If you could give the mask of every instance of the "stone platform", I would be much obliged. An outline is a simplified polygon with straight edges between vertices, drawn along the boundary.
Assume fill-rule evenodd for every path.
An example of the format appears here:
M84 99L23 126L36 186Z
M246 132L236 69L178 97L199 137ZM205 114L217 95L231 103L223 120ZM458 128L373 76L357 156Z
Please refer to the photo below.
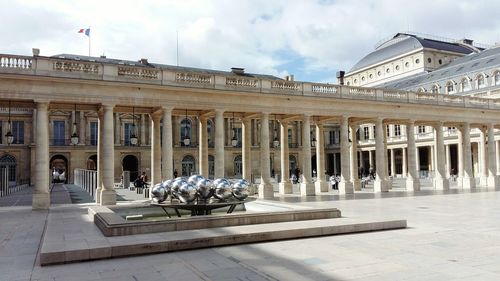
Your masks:
M39 260L41 265L46 265L139 255L193 249L270 241L362 232L406 228L406 220L391 220L387 221L375 219L330 218L268 223L189 230L110 237L105 237L87 214L89 208L63 208L52 209L47 220L47 224L40 251Z

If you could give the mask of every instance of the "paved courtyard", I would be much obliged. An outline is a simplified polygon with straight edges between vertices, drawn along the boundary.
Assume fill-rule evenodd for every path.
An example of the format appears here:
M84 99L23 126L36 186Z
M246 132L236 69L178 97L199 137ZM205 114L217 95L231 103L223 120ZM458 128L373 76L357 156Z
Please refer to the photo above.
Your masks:
M305 198L289 196L272 201L261 202L274 206L284 207L297 204L314 207L338 207L344 217L357 218L407 218L408 229L251 244L115 259L41 267L36 259L48 212L33 212L30 206L0 207L0 281L35 280L45 281L100 280L115 281L196 280L423 280L500 280L500 190L487 190L483 188L473 192L454 189L448 192L425 190L417 193L392 191L387 194L375 196L368 193L357 194L357 200L332 194ZM52 208L69 208L68 196L64 196L64 188L58 188L52 194L58 198ZM70 208L85 208L86 204L72 204Z

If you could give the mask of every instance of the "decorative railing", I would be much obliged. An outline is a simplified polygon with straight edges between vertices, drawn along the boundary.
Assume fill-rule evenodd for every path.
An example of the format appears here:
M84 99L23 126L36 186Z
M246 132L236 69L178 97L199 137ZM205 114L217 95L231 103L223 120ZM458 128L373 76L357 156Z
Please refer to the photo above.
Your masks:
M30 57L16 56L4 55L0 55L0 68L5 68L26 69L31 69L32 67L32 58Z
M422 93L417 92L416 94L415 92L415 100L424 103L436 103L437 101L438 94Z
M230 77L226 77L226 86L241 87L252 88L256 88L258 84L258 80L257 79L239 78Z
M337 85L331 85L317 84L313 84L312 87L312 91L313 93L317 93L329 95L335 95L339 93L339 86Z
M296 82L284 81L276 80L278 81L272 81L271 84L271 88L274 89L284 90L293 91L299 91L300 89L300 84Z
M469 97L469 103L476 106L481 107L488 107L488 99L478 98L473 97Z
M122 67L121 67L122 66L118 67L118 76L133 77L131 78L142 79L146 79L155 80L159 79L159 71L145 68Z
M192 73L176 73L176 74L175 78L177 82L181 82L199 84L210 84L212 81L212 77L211 75Z
M53 69L57 71L72 72L81 72L86 73L97 74L99 71L99 64L87 63L82 62L66 61L55 61L53 64Z
M407 101L408 99L408 93L406 92L398 91L384 90L383 92L383 96L384 100L403 101Z
M462 96L453 96L447 95L443 97L443 102L450 104L458 105L462 105L464 104L464 100Z
M364 99L362 98L370 99L374 99L376 98L376 94L375 89L368 88L354 87L350 87L348 93L349 97L355 98L360 99L358 98Z

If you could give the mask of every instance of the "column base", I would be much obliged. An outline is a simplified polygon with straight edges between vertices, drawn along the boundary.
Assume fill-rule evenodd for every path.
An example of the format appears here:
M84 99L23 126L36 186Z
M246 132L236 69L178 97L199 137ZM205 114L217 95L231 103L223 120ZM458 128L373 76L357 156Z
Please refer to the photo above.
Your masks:
M475 178L465 177L464 176L461 180L461 185L463 189L472 189L476 188Z
M416 180L412 180L414 179L407 178L406 183L406 190L409 191L420 191L420 183L418 179Z
M389 185L390 181L386 180L380 180L376 179L374 182L374 191L375 193L382 192L388 192L389 190Z
M496 176L489 176L487 179L487 186L493 188L494 188L498 187L499 183L499 178Z
M356 179L352 181L353 189L356 191L361 191L361 181L358 179Z
M352 194L354 193L354 189L352 183L350 182L340 182L338 186L338 190L340 195L348 194Z
M315 194L315 185L312 183L301 183L300 186L300 190L301 196L314 196Z
M324 181L316 181L315 184L315 189L316 193L327 192L328 192L328 184Z
M260 183L258 187L258 197L261 199L270 199L274 198L274 194L273 187L271 183Z
M279 185L279 194L291 194L293 193L293 189L292 184L291 182L280 182Z
M99 204L101 201L101 194L102 188L97 188L95 192L95 200L96 204Z
M449 181L448 179L440 178L435 178L433 181L433 183L435 190L449 190Z
M50 194L48 193L37 193L34 191L32 195L32 209L35 210L46 210L50 208Z
M488 186L488 177L486 176L481 176L480 179L479 185L482 186Z
M100 198L100 205L116 205L116 192L113 190L107 190L103 189L100 193L101 193Z

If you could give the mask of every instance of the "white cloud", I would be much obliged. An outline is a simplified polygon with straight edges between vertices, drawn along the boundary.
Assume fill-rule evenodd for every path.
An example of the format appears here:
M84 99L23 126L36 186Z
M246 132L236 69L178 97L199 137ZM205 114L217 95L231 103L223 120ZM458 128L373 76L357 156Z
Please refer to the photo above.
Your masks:
M231 67L244 67L249 71L277 75L292 73L299 79L330 81L338 69L347 70L372 49L375 43L382 38L406 29L453 38L468 37L480 42L491 43L499 40L500 22L496 11L500 10L500 2L481 0L476 1L456 0L391 1L387 0L351 1L300 1L232 0L136 1L131 0L117 1L87 0L63 1L54 0L36 1L21 0L14 1L0 0L2 15L0 22L1 53L29 54L32 47L40 48L43 56L61 53L72 53L84 55L88 53L87 38L75 32L80 28L91 26L93 55L105 54L109 57L136 60L143 57L157 63L176 64L176 32L179 32L179 59L181 65L227 70Z

